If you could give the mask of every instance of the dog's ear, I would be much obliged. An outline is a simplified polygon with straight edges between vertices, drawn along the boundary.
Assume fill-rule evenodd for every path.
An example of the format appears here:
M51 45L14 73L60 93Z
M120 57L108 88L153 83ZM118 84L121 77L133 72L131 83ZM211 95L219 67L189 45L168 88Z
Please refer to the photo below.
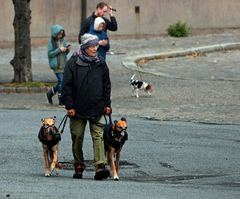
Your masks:
M56 116L51 117L52 121L53 119L53 124L57 123L56 122Z
M44 125L45 119L42 118L41 121L42 125L43 123Z
M146 88L146 90L148 90L152 91L153 89L152 85L150 84L148 84Z
M112 124L111 129L114 130L116 126L115 124L116 123Z
M112 125L112 130L115 130L117 122L119 121L115 120L114 121Z
M147 89L152 91L153 89L153 88L152 84L149 84Z
M123 121L127 122L126 117L122 117L121 120L122 121Z

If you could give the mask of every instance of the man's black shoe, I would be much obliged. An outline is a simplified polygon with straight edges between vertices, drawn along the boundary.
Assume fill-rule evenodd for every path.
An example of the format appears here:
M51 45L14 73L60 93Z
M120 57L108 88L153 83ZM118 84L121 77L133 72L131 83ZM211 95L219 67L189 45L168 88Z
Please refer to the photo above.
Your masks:
M83 176L82 173L74 173L73 176L74 179L82 179Z
M110 171L107 169L106 169L104 164L99 164L101 165L96 165L96 172L94 178L96 180L100 180L107 179L110 175Z

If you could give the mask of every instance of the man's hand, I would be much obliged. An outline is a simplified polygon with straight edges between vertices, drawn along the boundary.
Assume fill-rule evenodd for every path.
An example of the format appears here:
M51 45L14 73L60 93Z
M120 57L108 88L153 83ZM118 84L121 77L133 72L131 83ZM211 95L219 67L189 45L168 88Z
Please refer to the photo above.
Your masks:
M70 109L68 110L67 111L67 115L69 116L73 116L71 117L75 116L76 112L75 113L75 109Z
M104 114L107 115L111 115L112 111L111 107L105 107L104 110Z
M100 46L106 46L108 44L108 40L100 40L99 43Z
M109 5L109 15L112 16L113 16L112 6Z

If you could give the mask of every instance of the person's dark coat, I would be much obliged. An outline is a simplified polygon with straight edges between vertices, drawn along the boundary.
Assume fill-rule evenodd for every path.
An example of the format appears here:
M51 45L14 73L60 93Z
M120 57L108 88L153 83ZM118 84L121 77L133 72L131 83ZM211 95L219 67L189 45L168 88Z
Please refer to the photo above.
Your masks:
M79 43L81 43L81 36L84 34L89 32L90 31L90 27L93 26L95 18L97 18L97 17L93 11L93 14L84 20L83 21L81 25L81 28L79 34ZM113 31L117 31L118 28L116 19L113 15L112 17L111 15L110 20L105 17L101 17L104 19L105 23L105 30L104 30L107 34L107 30Z
M111 92L111 84L109 74L109 70L107 65L104 60L98 59L92 62L84 61L77 55L73 55L67 63L65 67L63 84L62 89L62 94L63 102L67 110L71 109L75 109L76 113L76 117L90 119L97 118L104 113L104 107L110 107L111 102L110 98Z

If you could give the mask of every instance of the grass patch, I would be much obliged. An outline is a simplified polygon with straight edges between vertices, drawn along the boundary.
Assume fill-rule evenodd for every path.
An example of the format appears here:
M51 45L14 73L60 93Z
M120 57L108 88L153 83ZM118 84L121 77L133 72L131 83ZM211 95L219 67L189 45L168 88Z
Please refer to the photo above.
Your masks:
M8 82L10 83L0 83L0 86L9 87L25 87L30 88L35 87L39 88L46 87L51 87L56 83L50 82L30 82L16 83L12 83Z

